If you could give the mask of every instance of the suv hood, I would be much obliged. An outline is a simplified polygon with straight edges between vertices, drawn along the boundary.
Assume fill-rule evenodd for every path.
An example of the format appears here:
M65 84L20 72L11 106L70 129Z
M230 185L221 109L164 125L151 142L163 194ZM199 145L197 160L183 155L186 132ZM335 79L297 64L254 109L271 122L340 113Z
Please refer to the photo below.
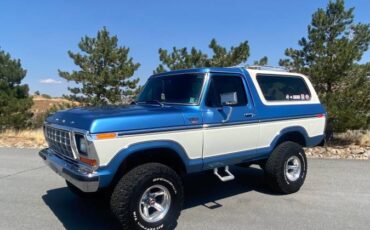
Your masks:
M112 132L123 131L160 128L166 127L181 126L185 125L184 117L181 109L170 106L165 106L163 107L155 105L131 105L127 106L115 106L75 108L58 112L47 118L45 122L88 131L92 133Z

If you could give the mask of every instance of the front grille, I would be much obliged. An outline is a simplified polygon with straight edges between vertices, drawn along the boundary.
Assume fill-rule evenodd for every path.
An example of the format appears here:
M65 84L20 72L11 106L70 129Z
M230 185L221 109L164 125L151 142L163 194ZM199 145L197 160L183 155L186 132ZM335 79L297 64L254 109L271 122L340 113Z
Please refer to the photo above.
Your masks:
M72 150L71 143L70 132L65 130L54 128L49 126L45 126L45 136L50 148L53 150L57 153L65 156L71 158L75 158L75 157Z

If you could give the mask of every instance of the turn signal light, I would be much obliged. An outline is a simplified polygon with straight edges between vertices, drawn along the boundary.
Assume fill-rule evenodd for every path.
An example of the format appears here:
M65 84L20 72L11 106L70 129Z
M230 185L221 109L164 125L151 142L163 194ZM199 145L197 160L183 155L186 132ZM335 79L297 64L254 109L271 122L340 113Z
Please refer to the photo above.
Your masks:
M100 140L105 139L109 139L118 137L117 136L117 134L115 133L99 133L101 134L96 134L96 139Z
M97 166L97 161L93 159L90 159L83 157L80 156L80 161L91 166Z

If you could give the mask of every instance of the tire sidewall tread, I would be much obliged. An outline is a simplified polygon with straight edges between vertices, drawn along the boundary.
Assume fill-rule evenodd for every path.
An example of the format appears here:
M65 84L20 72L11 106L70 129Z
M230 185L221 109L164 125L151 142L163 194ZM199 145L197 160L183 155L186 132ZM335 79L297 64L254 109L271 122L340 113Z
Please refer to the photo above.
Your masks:
M265 171L268 183L273 190L280 193L288 194L296 192L300 189L304 182L307 174L307 161L306 156L302 147L298 143L287 141L280 144L275 148L266 162ZM285 170L285 162L293 155L297 156L301 162L301 173L299 178L295 181L291 181L286 177Z
M175 171L165 165L158 163L147 163L133 169L123 176L117 184L113 191L110 204L113 213L121 223L124 229L144 229L149 230L170 229L174 229L177 223L177 219L180 214L183 202L183 187L181 182L181 178L177 175ZM138 208L139 207L138 203L144 191L153 184L158 184L166 187L169 191L171 195L171 206L165 218L157 223L148 223L141 218Z

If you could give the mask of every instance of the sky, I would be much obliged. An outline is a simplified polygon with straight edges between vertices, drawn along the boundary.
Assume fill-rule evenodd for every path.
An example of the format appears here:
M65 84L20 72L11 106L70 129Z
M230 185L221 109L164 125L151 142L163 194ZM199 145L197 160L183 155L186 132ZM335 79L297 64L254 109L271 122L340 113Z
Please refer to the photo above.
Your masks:
M0 49L10 53L13 58L20 59L23 67L28 71L24 82L29 84L31 94L36 90L54 96L60 96L68 93L67 87L74 83L68 83L58 75L58 69L68 71L79 69L68 56L67 51L78 52L78 43L83 36L87 35L91 37L96 36L97 31L105 26L112 35L118 35L119 45L129 47L131 57L142 65L133 77L140 78L140 84L144 84L146 80L153 72L159 63L158 48L170 49L174 46L179 47L195 47L209 53L208 45L211 39L215 38L222 45L226 47L236 46L246 39L249 43L251 55L246 64L250 64L264 56L268 56L270 65L278 65L279 59L284 57L284 50L289 47L298 48L297 41L307 34L307 26L310 22L312 14L319 8L325 8L328 2L323 0L281 0L277 1L257 0L163 0L149 1L135 0L131 1L89 0L72 1L74 0L32 1L0 0ZM370 23L370 0L346 0L346 7L355 7L355 22ZM370 52L367 51L360 62L370 62Z

